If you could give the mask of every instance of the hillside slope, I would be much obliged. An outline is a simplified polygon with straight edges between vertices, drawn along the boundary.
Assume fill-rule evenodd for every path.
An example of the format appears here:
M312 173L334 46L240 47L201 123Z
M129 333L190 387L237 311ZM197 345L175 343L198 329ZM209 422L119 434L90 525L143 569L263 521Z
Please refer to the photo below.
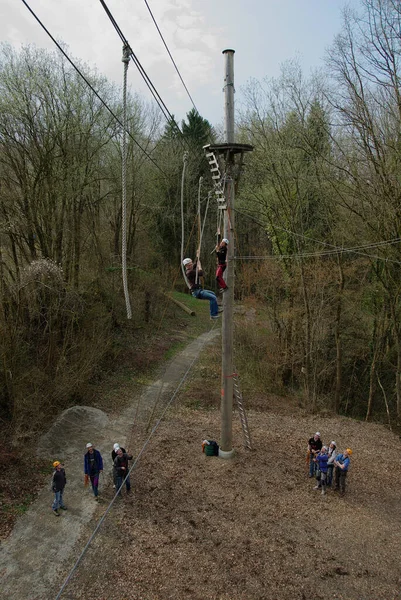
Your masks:
M82 563L66 597L90 600L140 600L192 599L197 600L294 600L298 599L393 600L400 598L401 512L399 497L401 478L400 440L380 425L362 423L340 418L310 418L301 414L249 413L249 422L255 449L251 452L242 449L240 425L234 417L236 457L229 462L202 454L201 443L204 438L219 439L219 411L190 411L181 409L164 423L138 465L133 481L134 494L124 497L113 511L96 543ZM330 490L325 497L313 490L314 481L307 477L305 459L306 440L318 427L326 443L334 439L341 447L352 446L353 454L346 495L342 498Z

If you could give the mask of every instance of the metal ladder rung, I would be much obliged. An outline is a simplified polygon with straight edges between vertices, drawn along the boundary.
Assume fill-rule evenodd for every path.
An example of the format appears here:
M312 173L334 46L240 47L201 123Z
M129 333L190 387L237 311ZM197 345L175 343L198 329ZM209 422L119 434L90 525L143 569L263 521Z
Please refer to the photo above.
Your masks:
M244 408L242 394L240 388L238 377L234 375L233 380L233 388L234 396L236 400L242 428L243 432L244 440L244 444L248 449L252 449L252 445L249 430L246 413Z

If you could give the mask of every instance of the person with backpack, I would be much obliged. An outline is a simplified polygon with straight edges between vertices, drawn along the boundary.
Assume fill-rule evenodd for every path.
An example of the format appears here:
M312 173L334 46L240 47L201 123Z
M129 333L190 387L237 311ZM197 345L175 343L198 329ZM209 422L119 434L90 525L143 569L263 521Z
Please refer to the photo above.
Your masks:
M100 474L103 470L103 462L102 457L99 451L95 449L92 443L88 443L86 446L87 451L84 457L84 465L85 483L85 487L90 479L91 483L92 489L95 499L98 500L98 492L99 478Z
M53 463L54 470L52 480L52 490L54 493L54 499L53 503L52 508L54 515L58 517L60 516L59 509L67 510L64 504L63 498L63 494L66 483L67 482L65 470L62 466L60 462L56 460Z
M121 488L125 479L126 490L129 494L131 487L129 475L129 468L128 461L132 460L133 456L125 452L119 447L116 451L116 456L114 460L114 464L116 487L120 496L121 496Z

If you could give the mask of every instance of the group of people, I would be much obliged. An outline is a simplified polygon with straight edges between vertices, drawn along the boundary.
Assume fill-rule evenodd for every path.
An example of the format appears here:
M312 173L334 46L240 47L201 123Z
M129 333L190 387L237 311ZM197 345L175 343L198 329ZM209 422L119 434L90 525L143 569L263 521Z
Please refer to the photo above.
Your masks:
M125 482L127 494L130 494L131 486L129 472L129 462L134 457L117 443L114 443L111 455L113 466L113 484L118 493L121 497L121 490ZM100 451L95 448L91 442L86 444L86 451L84 455L84 487L88 486L90 481L94 498L98 501L99 491L99 480L100 476L103 471L103 459ZM60 510L68 510L64 504L63 493L67 482L66 473L64 468L60 461L57 460L53 462L52 490L54 493L54 500L52 505L52 509L55 516L60 516Z
M336 441L332 441L328 446L323 445L320 432L316 432L308 441L308 448L309 478L315 477L316 481L315 490L321 490L322 495L325 495L327 488L332 488L340 493L341 497L345 494L346 486L346 480L350 465L350 458L353 451L349 448L338 454Z
M185 273L190 289L192 296L198 299L202 299L209 300L210 306L210 318L214 320L219 318L219 314L222 310L218 304L216 294L212 291L203 289L199 278L203 276L200 260L196 258L193 262L191 258L186 258L182 261L185 268ZM216 245L215 250L217 259L216 278L220 293L224 293L228 288L223 276L223 274L227 266L227 261L228 239L224 238Z

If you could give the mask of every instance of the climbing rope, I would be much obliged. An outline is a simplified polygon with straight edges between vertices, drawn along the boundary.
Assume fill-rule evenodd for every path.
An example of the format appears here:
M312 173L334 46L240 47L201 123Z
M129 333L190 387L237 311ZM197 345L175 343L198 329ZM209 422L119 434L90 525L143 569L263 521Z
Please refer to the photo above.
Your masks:
M197 261L196 262L196 276L195 281L198 285L199 279L200 261L201 245L202 240L201 237L201 204L200 200L201 196L201 190L203 178L202 175L199 179L198 190L197 216L198 228L197 237L198 239L196 257Z
M181 247L181 267L182 273L188 289L190 289L190 285L186 276L185 269L183 264L184 256L184 237L185 233L184 220L184 193L185 173L187 165L188 157L188 153L189 152L185 151L183 157L183 166L181 184L181 222L182 226Z
M123 286L126 306L127 318L131 320L132 316L129 295L127 277L127 242L126 205L127 201L126 182L127 156L126 129L127 131L127 103L126 99L127 95L127 74L129 63L131 50L128 45L124 45L122 61L124 65L123 94L123 126L122 149L122 268Z

